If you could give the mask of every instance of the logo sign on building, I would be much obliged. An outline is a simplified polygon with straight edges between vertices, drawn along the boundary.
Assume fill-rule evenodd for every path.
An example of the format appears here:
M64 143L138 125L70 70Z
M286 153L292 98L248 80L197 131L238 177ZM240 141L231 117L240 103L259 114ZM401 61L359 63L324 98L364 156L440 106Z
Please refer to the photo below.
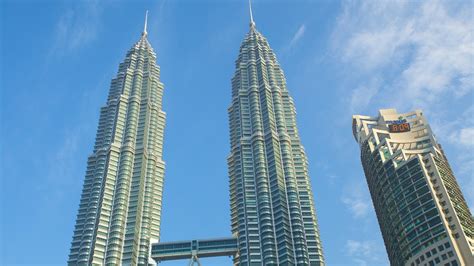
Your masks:
M389 124L389 132L392 133L396 133L409 132L410 130L410 124L408 123L401 123L399 124Z

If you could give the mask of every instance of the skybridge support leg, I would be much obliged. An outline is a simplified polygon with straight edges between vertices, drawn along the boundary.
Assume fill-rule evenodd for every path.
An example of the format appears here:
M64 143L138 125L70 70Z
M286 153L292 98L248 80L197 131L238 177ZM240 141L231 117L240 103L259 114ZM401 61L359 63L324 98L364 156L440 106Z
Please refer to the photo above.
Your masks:
M192 256L188 265L189 266L194 266L195 264L195 262L198 266L202 266L197 255L196 251L193 250L192 252Z

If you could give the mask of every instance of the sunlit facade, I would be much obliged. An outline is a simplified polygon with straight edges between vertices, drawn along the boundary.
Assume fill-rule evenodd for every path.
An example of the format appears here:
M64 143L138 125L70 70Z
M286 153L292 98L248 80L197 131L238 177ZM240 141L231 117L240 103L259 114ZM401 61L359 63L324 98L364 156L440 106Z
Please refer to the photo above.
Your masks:
M461 265L474 265L474 220L441 146L437 141L423 113L419 110L413 112L400 114L393 109L380 110L378 117L373 117L357 115L353 116L353 134L360 146L362 163L390 262L393 266L438 265L456 266Z
M69 265L144 265L148 263L151 246L149 242L158 242L160 235L160 222L164 172L165 165L162 159L163 138L165 122L165 114L162 110L163 85L160 80L160 70L156 62L156 55L147 39L146 27L140 39L128 52L124 60L119 66L117 76L112 80L107 101L101 111L94 149L88 160L87 169L68 262Z
M228 110L229 116L231 150L228 160L230 180L231 218L232 234L238 239L239 251L234 258L234 265L324 265L322 249L320 240L313 195L308 172L308 164L304 149L301 143L296 124L296 113L293 101L288 92L284 75L271 48L263 35L257 31L255 24L252 20L249 31L241 45L240 52L236 61L236 69L232 82L232 102Z

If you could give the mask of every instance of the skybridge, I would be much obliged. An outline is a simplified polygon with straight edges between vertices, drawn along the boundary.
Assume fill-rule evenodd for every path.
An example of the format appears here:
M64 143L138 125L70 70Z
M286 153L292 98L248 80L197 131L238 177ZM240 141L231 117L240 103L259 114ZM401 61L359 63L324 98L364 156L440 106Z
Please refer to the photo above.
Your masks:
M152 244L151 257L158 263L163 261L189 259L190 260L189 265L199 264L200 266L199 258L226 256L234 256L238 250L237 238L229 237L231 238L222 238L202 240L181 241L171 242L163 242Z

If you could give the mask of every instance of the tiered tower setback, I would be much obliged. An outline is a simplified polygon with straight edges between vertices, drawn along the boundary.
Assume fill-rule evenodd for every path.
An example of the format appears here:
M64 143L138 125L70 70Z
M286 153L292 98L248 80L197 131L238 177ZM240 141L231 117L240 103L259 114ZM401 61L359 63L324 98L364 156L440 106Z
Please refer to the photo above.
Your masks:
M293 101L287 90L284 74L273 52L264 36L257 30L251 14L250 29L241 45L239 55L236 61L236 69L232 82L232 102L228 110L229 116L231 150L228 161L230 180L231 218L232 233L238 239L239 251L234 258L235 265L324 265L322 250L313 197L308 170L308 164L304 149L301 144L296 123L296 113Z
M120 65L116 78L112 80L106 105L101 110L96 140L92 154L88 158L87 169L68 262L69 265L97 265L148 264L151 242L158 242L160 235L160 222L164 172L165 164L162 159L163 139L165 120L165 114L162 110L163 85L160 80L160 69L156 62L156 55L147 39L146 20L145 27L140 39L128 52L125 59Z

